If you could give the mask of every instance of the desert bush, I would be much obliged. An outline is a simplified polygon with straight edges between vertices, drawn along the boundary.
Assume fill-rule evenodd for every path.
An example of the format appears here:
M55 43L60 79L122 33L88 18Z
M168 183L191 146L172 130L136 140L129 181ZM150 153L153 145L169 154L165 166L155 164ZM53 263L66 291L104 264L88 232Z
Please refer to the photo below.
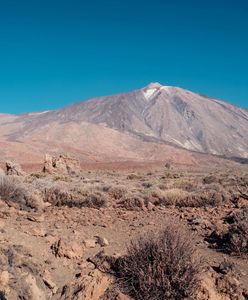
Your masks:
M231 201L231 196L228 192L224 190L222 186L218 184L209 184L201 187L197 190L188 194L188 197L186 197L177 202L177 206L180 207L203 207L212 206L210 207L220 206L229 201Z
M153 204L158 205L166 206L175 205L183 199L188 196L188 193L185 191L178 189L171 189L165 190L155 189L150 191L149 190L148 196L150 200Z
M178 172L167 172L164 174L165 175L160 178L165 179L167 178L168 179L178 179L184 176L182 173Z
M81 207L98 208L104 208L108 206L108 201L107 197L103 194L99 192L97 193L92 193L87 196L86 197L81 203Z
M142 178L142 176L137 174L132 173L132 174L127 175L127 179L129 180L133 180Z
M9 202L7 203L13 205L17 208L25 210L33 209L37 210L42 208L43 206L43 202L41 198L35 193L29 185L25 184L15 177L11 176L1 176L0 179L0 198L3 200Z
M231 214L226 217L225 222L229 224L227 229L221 231L215 230L207 237L207 241L215 248L216 248L220 251L233 255L248 255L248 208L244 208L240 211Z
M203 184L206 184L217 183L218 181L217 177L213 175L209 175L205 177L202 179Z
M145 201L142 195L143 194L135 193L130 193L121 198L117 203L118 207L124 208L128 210L132 210L136 211L140 210L145 209Z
M188 197L186 197L180 201L177 202L177 206L180 207L203 207L212 206L212 207L216 206L220 206L223 202L223 198L222 194L214 191L209 191L211 192L196 192L188 195Z
M116 200L121 199L127 192L127 188L124 186L113 186L115 187L111 187L108 191L108 193L110 197L115 199Z
M30 176L31 177L37 178L38 179L46 177L46 174L42 173L31 173Z
M50 203L55 206L61 206L76 207L80 208L85 207L97 208L106 207L107 205L107 197L103 194L99 192L95 192L95 193L88 191L87 190L83 191L75 189L73 190L67 189L59 185L55 185L47 189L45 189L45 201Z
M29 190L25 192L25 196L24 197L26 206L32 209L38 210L42 210L44 207L44 203L42 197L39 193L35 191L30 188Z
M202 267L201 261L198 256L195 249L194 238L183 226L174 221L170 221L162 232L156 234L152 233L133 240L128 248L127 255L116 260L115 267L116 275L118 279L119 286L122 287L123 291L132 297L137 300L158 300L162 299L179 300L191 295L197 287Z
M48 202L55 206L61 206L66 205L73 200L72 194L67 190L58 185L56 185L49 188L45 189L45 202Z
M53 179L54 181L58 181L71 182L72 181L70 177L69 176L55 175Z
M160 189L163 190L167 190L168 188L168 184L162 184L164 183L158 185L159 190Z
M227 219L227 221L231 223L229 226L228 232L224 234L222 238L222 242L224 245L225 250L226 250L232 254L237 255L248 254L248 208L244 208L239 212L234 214Z
M0 197L2 200L15 202L24 204L24 200L25 190L23 185L17 178L10 176L1 176L0 179Z
M188 180L183 180L185 179L181 180L180 179L176 181L175 182L173 185L174 188L180 189L190 192L194 191L197 187L197 183L194 183Z

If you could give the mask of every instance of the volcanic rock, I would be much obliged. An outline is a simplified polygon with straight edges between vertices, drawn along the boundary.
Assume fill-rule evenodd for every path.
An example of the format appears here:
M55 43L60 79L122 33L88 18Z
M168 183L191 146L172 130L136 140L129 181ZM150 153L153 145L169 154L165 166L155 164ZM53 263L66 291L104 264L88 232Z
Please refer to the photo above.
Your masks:
M74 158L68 157L70 156L60 155L57 157L46 154L45 157L44 165L43 170L44 173L52 174L56 174L71 175L79 174L80 170L80 165L78 161Z

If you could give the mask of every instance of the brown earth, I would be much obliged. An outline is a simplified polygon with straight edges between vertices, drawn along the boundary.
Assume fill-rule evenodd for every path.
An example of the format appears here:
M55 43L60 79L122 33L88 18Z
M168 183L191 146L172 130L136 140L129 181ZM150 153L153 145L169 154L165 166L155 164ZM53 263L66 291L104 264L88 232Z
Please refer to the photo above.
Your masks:
M156 164L134 165L128 163L119 168L121 164L113 165L104 164L94 168L90 166L79 175L75 176L61 175L45 175L40 172L29 173L22 177L21 183L32 195L24 204L18 200L8 200L1 197L0 206L1 255L0 260L0 289L7 299L100 299L115 280L114 276L105 273L105 263L95 263L95 255L103 250L106 255L116 257L124 254L131 239L150 231L159 232L170 218L175 218L196 234L197 240L196 246L200 254L205 260L206 270L203 276L201 288L196 300L232 300L236 299L245 300L248 296L248 261L246 255L234 255L213 247L208 238L214 231L223 232L229 225L225 221L226 217L233 213L241 211L248 201L242 198L237 186L244 191L248 181L248 170L246 166L224 168L220 167L210 168L166 167ZM107 299L126 299L126 296L118 292ZM38 200L30 206L31 201L34 201L34 194ZM106 203L97 201L105 199ZM136 197L139 201L133 201Z

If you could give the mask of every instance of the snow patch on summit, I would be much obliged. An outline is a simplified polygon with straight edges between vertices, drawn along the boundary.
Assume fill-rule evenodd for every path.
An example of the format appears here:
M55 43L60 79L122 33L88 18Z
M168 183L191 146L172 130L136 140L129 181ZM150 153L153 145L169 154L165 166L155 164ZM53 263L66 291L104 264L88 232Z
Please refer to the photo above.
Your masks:
M145 97L147 100L153 95L154 95L154 94L157 90L157 88L150 88L152 89L147 89L143 91L143 93Z

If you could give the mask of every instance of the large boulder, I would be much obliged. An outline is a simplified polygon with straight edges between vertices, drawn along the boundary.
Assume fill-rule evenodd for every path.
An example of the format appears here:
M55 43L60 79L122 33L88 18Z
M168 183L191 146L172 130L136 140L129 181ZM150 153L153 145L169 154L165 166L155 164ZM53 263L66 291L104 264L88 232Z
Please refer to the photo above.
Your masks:
M24 172L19 164L15 162L7 161L6 164L6 175L7 175L24 176L25 174L25 172Z
M64 155L60 155L57 157L46 154L45 157L44 165L43 170L44 173L52 174L56 174L71 175L79 174L80 170L80 165L77 159Z

